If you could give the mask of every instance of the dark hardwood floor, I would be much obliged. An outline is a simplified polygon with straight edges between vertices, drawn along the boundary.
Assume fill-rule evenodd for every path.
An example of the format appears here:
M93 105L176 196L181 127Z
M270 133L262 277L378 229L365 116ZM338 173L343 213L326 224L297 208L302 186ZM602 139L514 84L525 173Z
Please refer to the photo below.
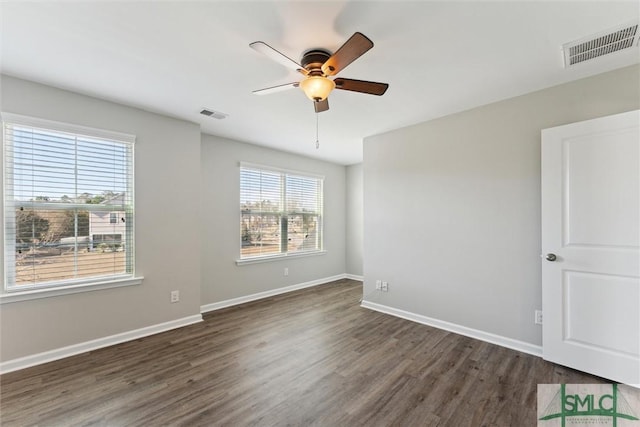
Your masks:
M306 425L329 426L536 426L536 387L538 383L600 383L600 379L549 363L536 357L362 308L358 305L362 290L360 282L344 280L206 314L202 323L0 376L0 414L2 426L78 426L161 426L166 425L209 426L218 425L237 426Z

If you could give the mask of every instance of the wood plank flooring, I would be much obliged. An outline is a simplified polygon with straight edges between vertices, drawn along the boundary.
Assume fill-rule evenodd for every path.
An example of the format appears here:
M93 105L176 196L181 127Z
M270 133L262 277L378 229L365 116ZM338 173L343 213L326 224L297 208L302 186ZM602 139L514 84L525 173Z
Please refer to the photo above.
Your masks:
M0 376L0 419L2 426L166 426L307 426L536 426L536 387L538 383L601 383L601 379L558 366L529 355L358 307L363 288L359 282L343 280L206 314L202 323Z

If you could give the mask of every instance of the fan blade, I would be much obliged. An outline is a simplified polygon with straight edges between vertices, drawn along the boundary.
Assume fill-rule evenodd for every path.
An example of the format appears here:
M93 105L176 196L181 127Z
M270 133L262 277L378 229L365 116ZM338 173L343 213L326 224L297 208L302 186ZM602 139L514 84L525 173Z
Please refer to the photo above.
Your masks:
M324 99L326 100L320 101L314 101L314 108L316 113L318 113L329 110L329 107L328 98Z
M267 44L261 41L257 41L248 45L253 49L265 55L271 59L283 65L288 68L292 69L306 75L308 74L308 71L303 68L300 64L275 49Z
M369 94L381 96L385 93L389 86L387 83L382 83L350 79L341 78L337 78L333 81L336 85L336 89L339 89Z
M257 95L262 95L269 94L286 90L293 88L297 88L299 86L299 82L292 82L294 83L289 83L275 86L267 88L256 90L252 92Z
M322 66L322 71L325 75L330 76L335 75L374 46L373 42L361 33L356 31Z

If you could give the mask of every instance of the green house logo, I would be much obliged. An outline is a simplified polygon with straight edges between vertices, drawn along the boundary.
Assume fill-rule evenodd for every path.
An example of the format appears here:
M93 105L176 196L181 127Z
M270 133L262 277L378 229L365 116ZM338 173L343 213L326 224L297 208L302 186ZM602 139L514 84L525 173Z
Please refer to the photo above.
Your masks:
M538 426L550 426L559 424L561 427L582 425L623 427L629 425L640 426L640 420L636 415L640 392L631 391L632 397L631 403L620 390L618 384L538 384ZM553 419L554 423L545 423ZM539 405L547 400L546 405ZM550 400L549 395L553 396Z

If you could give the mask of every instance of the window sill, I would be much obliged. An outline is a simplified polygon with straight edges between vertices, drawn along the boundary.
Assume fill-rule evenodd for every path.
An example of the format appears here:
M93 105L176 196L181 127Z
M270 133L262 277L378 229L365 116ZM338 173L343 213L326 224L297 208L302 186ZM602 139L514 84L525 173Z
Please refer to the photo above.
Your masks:
M144 277L134 277L132 278L120 279L74 285L62 286L50 288L45 288L22 291L11 291L0 294L0 304L5 304L36 299L54 297L71 294L87 292L114 288L121 287L138 285L143 282Z
M325 249L320 251L314 251L304 252L289 254L282 254L266 256L252 258L236 259L236 265L241 266L245 265L269 262L301 257L306 257L313 256L324 255L328 252Z

